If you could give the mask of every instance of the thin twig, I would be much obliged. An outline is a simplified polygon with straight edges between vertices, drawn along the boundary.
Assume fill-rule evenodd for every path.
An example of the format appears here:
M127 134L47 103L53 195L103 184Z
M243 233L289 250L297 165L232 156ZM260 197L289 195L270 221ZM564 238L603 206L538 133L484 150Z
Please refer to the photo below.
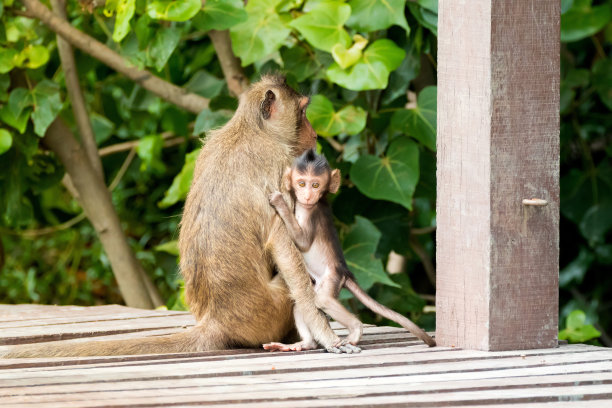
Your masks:
M325 139L330 145L333 149L341 153L344 151L344 146L333 138L331 137L327 138L325 138Z
M98 151L94 133L89 117L84 97L79 82L74 55L71 45L57 34L57 40L58 50L68 92L72 105L73 112L83 147L91 164L98 176L104 179L104 174L101 160ZM67 21L64 0L51 0L51 4L54 12L62 19Z
M134 140L132 141L124 142L104 147L99 150L100 156L105 156L126 151L134 148L138 146L140 140ZM169 147L177 145L182 143L190 139L197 139L197 137L192 135L187 138L182 136L172 137L174 134L170 132L167 132L161 135L164 141L163 147Z
M436 286L436 274L434 266L432 261L424 247L421 244L416 236L411 236L410 241L410 245L412 249L421 261L425 270L427 276L430 282L435 289Z
M436 231L436 227L434 226L430 227L416 228L412 228L410 232L412 236L413 235L424 235L429 234Z

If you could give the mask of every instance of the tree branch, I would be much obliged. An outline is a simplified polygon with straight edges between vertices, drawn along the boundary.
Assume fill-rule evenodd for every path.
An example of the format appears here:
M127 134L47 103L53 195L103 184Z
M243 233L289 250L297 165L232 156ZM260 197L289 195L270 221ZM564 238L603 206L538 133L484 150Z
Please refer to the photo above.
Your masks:
M70 44L57 35L57 41L58 49L69 97L71 101L73 112L81 139L82 144L89 160L97 175L104 181L104 176L102 164L98 151L93 129L90 121L82 91L79 82L73 50ZM51 4L54 11L61 19L67 21L67 17L65 9L65 0L51 0Z
M139 140L132 140L134 141L129 141L115 144L101 148L99 151L100 156L105 156L113 154L130 150L138 146L140 142ZM164 141L163 147L168 147L177 145L182 143L188 140L188 138L182 136L178 136L174 137L174 133L170 132L164 132L161 136ZM199 137L191 135L189 138L197 139Z
M79 144L73 136L69 128L58 118L49 127L42 141L48 147L57 155L64 165L71 178L78 193L81 206L97 232L104 247L110 262L121 292L128 306L151 309L156 306L149 294L149 288L153 286L135 257L122 230L119 219L112 203L110 194L103 182L95 173Z
M45 6L37 0L22 0L28 11L32 16L38 19L74 46L78 48L134 81L144 88L164 99L186 110L197 114L209 106L209 100L198 95L191 93L160 78L145 70L141 70L129 64L123 57L100 42L75 28L52 12Z
M228 30L219 31L215 30L210 30L208 34L212 42L216 52L230 92L234 96L238 96L248 88L248 80L245 76L239 58L233 53L230 35Z

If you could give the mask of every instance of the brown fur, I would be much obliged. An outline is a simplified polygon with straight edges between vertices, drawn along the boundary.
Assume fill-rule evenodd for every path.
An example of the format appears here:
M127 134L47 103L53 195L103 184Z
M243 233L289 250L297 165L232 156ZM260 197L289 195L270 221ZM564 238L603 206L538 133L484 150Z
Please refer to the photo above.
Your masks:
M294 167L286 170L284 183L291 191L296 201L296 213L290 210L282 196L277 193L271 195L270 201L285 223L293 240L304 255L309 273L315 282L316 304L334 319L347 327L349 333L345 341L355 346L362 336L362 323L337 300L341 288L345 287L355 295L362 303L373 311L401 325L430 346L435 346L435 341L420 328L407 318L377 302L359 287L347 266L333 222L331 210L325 199L326 192L335 193L339 187L340 175L338 170L331 171L322 156L305 154L294 162ZM264 345L265 349L282 351L308 349L313 346L310 333L298 324L298 328L303 341L294 344L272 343ZM309 164L316 160L325 162L325 166L315 169ZM308 185L320 187L308 190ZM327 170L319 174L316 170L320 172L323 167ZM299 323L299 315L294 317Z
M332 331L325 317L315 306L314 293L300 253L292 242L284 225L268 202L268 193L280 188L283 172L296 155L315 144L316 136L304 114L308 100L288 87L281 76L265 76L241 96L239 106L234 116L223 128L210 132L196 163L192 185L186 201L179 238L180 268L185 280L186 299L197 322L196 327L178 335L124 341L87 343L77 346L69 345L52 348L43 345L30 347L22 353L17 349L5 357L137 354L198 351L239 347L260 347L262 343L282 340L294 326L292 314L293 306L299 311L316 341L333 352L340 340Z

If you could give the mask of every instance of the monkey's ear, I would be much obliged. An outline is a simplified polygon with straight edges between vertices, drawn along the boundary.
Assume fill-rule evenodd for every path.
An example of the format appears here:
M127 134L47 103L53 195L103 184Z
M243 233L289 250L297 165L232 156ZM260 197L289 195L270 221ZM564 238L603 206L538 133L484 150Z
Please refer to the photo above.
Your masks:
M274 101L276 100L276 96L272 90L267 90L265 94L264 99L262 100L260 109L263 119L268 120L271 116L273 111L274 105Z
M283 182L284 186L287 191L291 191L292 188L291 183L292 173L292 169L291 167L287 167L283 175Z
M340 186L341 182L341 174L339 169L335 169L331 172L330 176L330 180L328 190L331 193L335 194L338 190Z

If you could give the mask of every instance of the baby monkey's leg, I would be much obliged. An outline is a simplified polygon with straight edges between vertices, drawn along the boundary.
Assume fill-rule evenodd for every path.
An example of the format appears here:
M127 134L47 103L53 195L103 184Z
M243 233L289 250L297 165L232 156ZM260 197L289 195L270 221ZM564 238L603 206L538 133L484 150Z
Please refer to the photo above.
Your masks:
M360 348L356 346L360 340L362 333L362 324L360 320L346 309L337 298L337 297L342 286L343 280L337 276L337 272L328 272L317 284L315 288L315 297L316 305L331 317L347 328L349 332L348 336L343 340L341 345L351 350L352 353L361 352Z

